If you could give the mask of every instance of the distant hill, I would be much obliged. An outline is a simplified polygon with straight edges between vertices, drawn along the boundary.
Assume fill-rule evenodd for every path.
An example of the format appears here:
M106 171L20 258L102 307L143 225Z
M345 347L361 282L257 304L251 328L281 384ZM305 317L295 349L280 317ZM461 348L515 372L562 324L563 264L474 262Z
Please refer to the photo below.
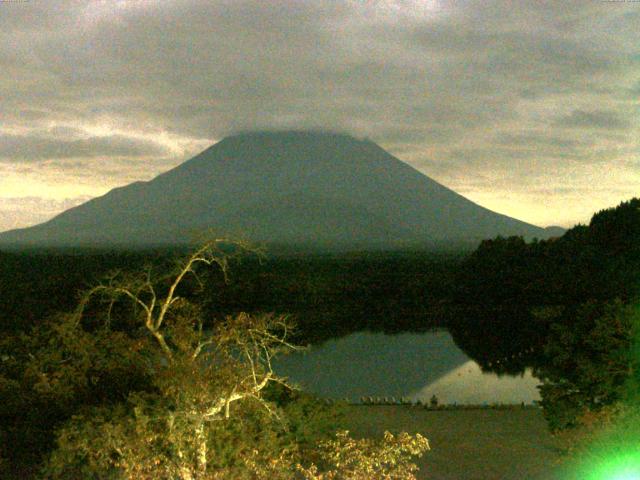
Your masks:
M499 235L547 238L557 233L491 211L476 204L438 183L391 155L373 142L341 134L310 132L257 132L228 137L193 158L147 182L137 182L111 191L105 195L63 212L51 220L37 226L0 233L0 246L140 246L186 244L199 232L209 229L219 234L238 236L260 242L312 248L397 248L409 246L427 247L472 243Z
M550 238L555 237L560 237L566 233L567 229L564 228L559 226L550 226L545 228L546 233L547 233L546 237Z

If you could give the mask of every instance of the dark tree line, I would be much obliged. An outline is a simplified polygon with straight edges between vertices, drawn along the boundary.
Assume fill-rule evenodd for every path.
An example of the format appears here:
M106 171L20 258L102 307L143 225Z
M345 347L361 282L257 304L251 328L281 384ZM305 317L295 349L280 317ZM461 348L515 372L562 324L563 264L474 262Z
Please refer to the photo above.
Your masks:
M577 225L559 238L527 243L519 237L488 239L461 265L454 283L454 292L450 300L450 329L458 344L485 368L499 372L517 373L527 366L532 366L545 383L542 392L545 413L551 427L556 429L574 425L582 411L598 409L619 399L631 373L629 352L631 347L635 310L633 306L639 297L640 287L640 199L636 198L595 214L588 225Z
M199 292L200 299L210 315L219 317L240 312L272 312L292 315L299 326L297 340L303 343L317 342L363 329L388 332L415 331L441 325L445 318L442 311L443 300L449 294L455 269L464 255L440 254L417 252L373 252L371 253L297 256L267 256L263 259L245 258L233 265L227 279L215 272L203 273L204 291ZM93 285L110 272L121 270L139 270L150 264L159 269L172 265L173 259L184 252L171 250L131 252L0 252L0 332L27 331L54 313L73 308L80 292ZM184 287L193 292L193 280Z

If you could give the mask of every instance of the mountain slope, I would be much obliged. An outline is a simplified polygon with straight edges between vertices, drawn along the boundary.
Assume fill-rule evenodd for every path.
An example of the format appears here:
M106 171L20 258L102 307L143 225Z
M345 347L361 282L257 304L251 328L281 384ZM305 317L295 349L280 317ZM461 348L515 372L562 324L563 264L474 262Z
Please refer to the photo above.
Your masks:
M309 244L340 247L365 246L385 247L410 243L423 244L476 241L501 234L544 238L548 236L545 230L483 208L434 181L391 155L371 141L361 141L346 135L311 132L263 132L238 135L226 138L188 161L148 182L138 182L117 189L64 212L47 222L33 227L0 234L0 245L151 245L185 243L197 232L208 229L224 234L241 235L257 241L304 245Z

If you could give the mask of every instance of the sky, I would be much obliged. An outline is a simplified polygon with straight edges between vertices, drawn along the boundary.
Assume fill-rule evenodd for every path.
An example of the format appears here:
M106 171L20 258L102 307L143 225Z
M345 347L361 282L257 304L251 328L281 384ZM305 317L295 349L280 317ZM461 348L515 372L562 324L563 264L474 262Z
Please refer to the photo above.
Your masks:
M370 139L426 175L489 209L541 226L587 223L594 212L640 195L640 1L628 0L504 0L220 0L0 0L0 231L37 224L70 207L137 180L147 180L183 162L231 133L266 129L324 129Z

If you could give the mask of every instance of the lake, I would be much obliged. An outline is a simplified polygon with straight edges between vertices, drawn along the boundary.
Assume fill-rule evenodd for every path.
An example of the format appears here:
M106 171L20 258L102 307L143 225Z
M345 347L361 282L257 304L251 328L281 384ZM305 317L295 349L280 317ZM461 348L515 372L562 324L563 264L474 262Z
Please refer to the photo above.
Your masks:
M434 393L441 403L473 404L492 403L530 403L541 399L537 387L540 383L528 370L521 376L498 375L482 372L479 365L458 348L447 330L439 330L430 332L389 335L381 333L358 332L311 347L307 350L278 358L273 367L279 375L288 377L290 382L309 392L325 398L358 401L363 397L393 397L398 400L403 397L414 402L418 400L427 403Z

